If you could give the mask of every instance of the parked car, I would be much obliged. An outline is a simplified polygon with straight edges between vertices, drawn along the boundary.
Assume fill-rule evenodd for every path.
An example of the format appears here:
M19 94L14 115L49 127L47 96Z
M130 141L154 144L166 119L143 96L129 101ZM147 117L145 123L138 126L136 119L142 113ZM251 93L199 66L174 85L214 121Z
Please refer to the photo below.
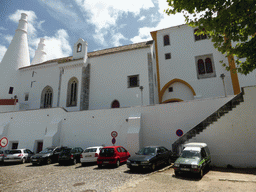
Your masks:
M211 160L210 152L206 143L189 143L184 145L184 148L182 152L180 157L175 161L174 166L175 175L179 175L181 172L186 173L191 172L196 174L200 177L202 177L204 173L205 168L210 166Z
M124 147L120 146L109 146L102 148L100 152L99 156L97 159L97 163L99 168L100 168L104 165L114 165L117 167L119 167L121 163L125 163L130 156L130 154Z
M140 168L151 169L153 172L156 168L156 167L162 164L170 164L175 161L175 157L172 152L172 151L162 146L148 146L141 148L134 156L130 157L127 161L127 167L131 169L129 170L134 170Z
M4 163L13 162L17 162L21 163L30 162L32 154L33 156L34 154L31 150L27 149L12 149L14 150L10 150L4 154Z
M80 147L75 147L73 148L66 148L61 151L58 158L59 165L61 165L65 163L72 163L74 165L78 162L80 162L80 156L83 151L84 150Z
M33 165L40 164L50 164L56 162L58 162L58 157L60 153L63 149L68 148L66 147L56 147L52 146L54 147L48 147L43 150L40 152L36 154L31 157L31 161Z
M4 157L7 153L8 155L9 150L0 150L0 164L3 164L4 162Z
M99 156L100 150L104 147L102 146L93 146L95 147L90 147L86 148L80 156L80 161L83 167L86 163L91 163L95 162L96 164L97 160L98 156Z

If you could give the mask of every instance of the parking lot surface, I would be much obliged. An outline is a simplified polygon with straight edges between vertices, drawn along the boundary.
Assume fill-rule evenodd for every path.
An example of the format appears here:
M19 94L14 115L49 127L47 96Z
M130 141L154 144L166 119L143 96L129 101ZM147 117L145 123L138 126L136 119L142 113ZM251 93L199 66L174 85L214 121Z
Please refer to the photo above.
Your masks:
M0 171L1 175L0 182L0 191L11 191L9 192L18 191L70 191L103 192L107 192L115 189L121 186L127 182L135 181L147 175L148 173L144 174L144 173L139 174L135 173L129 173L129 170L125 164L124 164L117 168L109 167L98 169L98 166L94 164L90 164L87 166L82 167L80 163L73 165L69 165L59 166L56 162L56 164L37 166L32 166L30 162L25 164L18 164L16 165L12 164L8 165L0 166Z
M98 169L97 165L93 164L83 167L79 164L68 166L60 166L57 164L38 166L33 166L29 163L25 164L10 165L0 166L0 191L71 191L94 192L136 192L161 191L165 192L174 191L198 191L202 192L231 191L241 191L245 192L256 191L256 169L219 169L215 168L206 173L205 174L202 179L197 178L192 175L187 174L176 177L171 166L163 167L153 173L142 171L134 172L130 172L125 164L117 168L108 167L106 168Z

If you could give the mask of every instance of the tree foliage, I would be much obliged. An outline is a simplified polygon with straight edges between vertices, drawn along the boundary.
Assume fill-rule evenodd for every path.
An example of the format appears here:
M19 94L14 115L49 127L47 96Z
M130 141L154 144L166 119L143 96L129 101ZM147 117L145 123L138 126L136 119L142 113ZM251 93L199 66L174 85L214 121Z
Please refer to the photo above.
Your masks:
M255 38L256 30L256 0L167 0L168 4L170 7L165 11L168 15L182 12L185 17L187 23L191 26L200 28L199 29L196 34L206 34L210 36L215 48L223 54L235 56L236 70L241 73L246 75L256 68L256 36ZM223 65L229 70L230 68L224 63Z

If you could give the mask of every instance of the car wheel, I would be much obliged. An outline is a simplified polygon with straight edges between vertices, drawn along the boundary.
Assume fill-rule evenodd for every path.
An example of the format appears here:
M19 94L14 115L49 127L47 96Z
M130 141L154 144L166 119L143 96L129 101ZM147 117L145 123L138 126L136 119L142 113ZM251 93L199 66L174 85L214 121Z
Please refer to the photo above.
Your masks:
M117 160L116 165L116 167L119 167L120 166L120 162L121 161Z
M102 164L98 164L98 168L102 168Z
M26 159L24 157L21 162L23 165L26 161Z
M175 176L179 176L181 174L177 171L175 171Z
M168 158L167 164L170 165L172 163L172 159L170 158Z
M48 165L52 163L52 162L51 158L48 158L46 162Z
M37 165L37 163L32 163L33 166Z
M198 173L198 177L201 178L203 177L203 172L204 174L203 169L200 169L200 172Z
M156 164L154 162L151 166L151 170L154 171L155 171L156 167Z
M81 163L81 166L85 166L87 164L85 163Z
M77 160L75 159L73 159L73 164L74 166L77 162Z
M63 164L63 162L61 161L59 161L59 165L62 166Z

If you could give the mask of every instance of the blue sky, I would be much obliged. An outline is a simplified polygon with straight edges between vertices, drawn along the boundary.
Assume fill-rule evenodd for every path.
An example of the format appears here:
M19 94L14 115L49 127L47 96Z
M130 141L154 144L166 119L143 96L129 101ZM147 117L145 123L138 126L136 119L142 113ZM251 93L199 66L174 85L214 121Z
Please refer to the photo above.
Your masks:
M168 6L166 0L84 0L0 0L0 62L14 35L17 28L21 13L23 12L28 14L28 41L31 60L33 59L40 38L45 38L45 49L47 53L47 60L68 56L72 56L72 49L75 42L80 38L88 42L88 52L145 41L151 39L150 32L156 30L178 25L184 24L184 17L180 14L168 16L163 12Z

